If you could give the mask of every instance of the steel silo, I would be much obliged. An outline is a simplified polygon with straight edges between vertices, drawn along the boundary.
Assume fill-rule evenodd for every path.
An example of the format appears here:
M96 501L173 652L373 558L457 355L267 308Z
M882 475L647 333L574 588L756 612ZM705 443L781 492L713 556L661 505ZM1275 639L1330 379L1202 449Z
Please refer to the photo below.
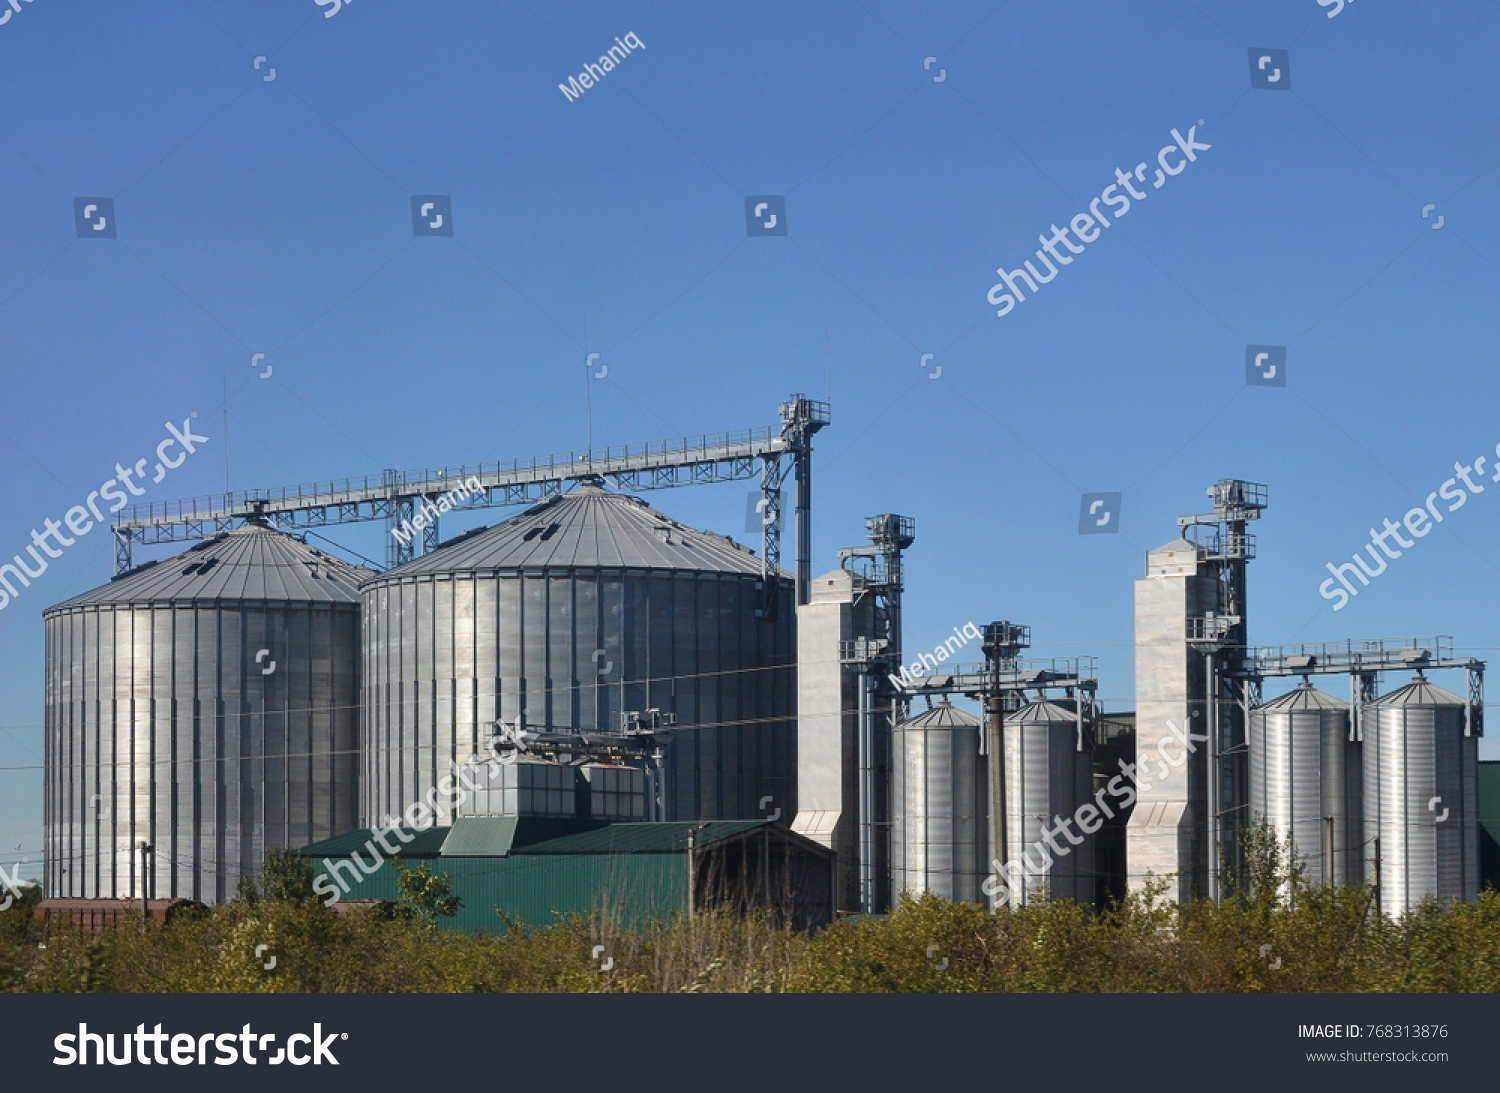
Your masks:
M1349 706L1304 682L1291 691L1252 710L1248 723L1248 746L1251 820L1266 822L1279 839L1289 842L1306 867L1308 882L1324 883L1331 853L1333 885L1359 884L1363 878L1363 817L1361 799L1362 772L1359 744L1349 741ZM1332 847L1330 837L1328 817L1332 817Z
M794 815L793 666L793 594L789 576L782 575L776 618L761 619L761 561L727 538L682 526L633 497L586 485L548 499L501 525L466 534L363 585L365 670L363 817L398 814L426 796L457 762L484 751L498 721L554 731L620 731L622 712L657 709L677 717L665 764L666 817L677 820L754 818L780 807L782 815Z
M1054 702L1041 699L1005 715L1004 724L1007 866L1016 861L1021 871L1005 879L1013 893L1012 902L1022 903L1036 896L1043 887L1049 899L1071 899L1083 905L1095 902L1094 835L1071 824L1079 808L1092 802L1092 751L1079 749L1078 722L1070 700ZM1043 834L1046 829L1054 833L1050 840ZM1069 827L1059 828L1059 821L1068 821Z
M44 611L46 682L45 842L47 895L97 898L140 896L143 841L153 846L152 895L216 902L232 898L240 877L257 873L268 848L302 845L353 830L358 821L359 581L373 573L330 557L283 533L253 524L214 536L177 556L127 572L109 584Z
M980 902L980 884L987 873L985 861L985 762L979 754L980 721L945 701L900 723L894 728L891 773L891 827L892 893L931 893L949 901Z
M1479 890L1477 793L1478 739L1465 733L1465 700L1431 684L1418 672L1412 682L1368 705L1363 718L1365 840L1379 839L1380 908L1388 914L1401 914L1433 896L1441 903L1476 898ZM1366 861L1375 858L1374 843L1366 848ZM1377 879L1372 864L1366 873L1372 881Z

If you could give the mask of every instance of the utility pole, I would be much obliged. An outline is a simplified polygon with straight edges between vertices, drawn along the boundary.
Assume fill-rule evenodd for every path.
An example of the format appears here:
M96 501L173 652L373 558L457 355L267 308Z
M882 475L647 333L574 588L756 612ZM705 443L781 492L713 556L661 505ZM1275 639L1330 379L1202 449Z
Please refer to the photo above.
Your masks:
M695 918L696 908L695 887L696 865L696 835L709 825L705 823L689 828L687 836L687 880L688 914L690 922Z
M770 821L766 821L762 828L763 834L762 859L763 901L768 920L770 915L771 903L769 865L769 845Z
M999 620L984 626L982 647L990 673L988 700L988 735L990 834L992 854L992 866L996 869L996 885L1005 885L1004 867L1007 850L1007 805L1005 783L1004 716L1004 696L1000 683L1002 660L1007 671L1014 671L1018 652L1030 646L1030 628Z
M1381 838L1377 835L1374 839L1374 856L1373 861L1375 882L1374 887L1375 906L1379 915L1383 910L1381 901L1382 897L1381 878Z
M1000 662L997 656L991 659L992 674L988 705L989 794L991 815L992 866L997 870L996 885L1004 885L1007 879L1002 875L1007 848L1006 837L1007 804L1005 790L1005 763L1003 727L1003 698L999 685Z
M1336 874L1334 864L1335 849L1334 844L1334 816L1330 814L1324 817L1327 831L1327 848L1325 854L1325 868L1326 886L1330 888L1334 886Z
M142 841L139 845L142 858L141 886L142 900L143 929L149 923L148 880L150 873L150 861L153 849L149 843Z

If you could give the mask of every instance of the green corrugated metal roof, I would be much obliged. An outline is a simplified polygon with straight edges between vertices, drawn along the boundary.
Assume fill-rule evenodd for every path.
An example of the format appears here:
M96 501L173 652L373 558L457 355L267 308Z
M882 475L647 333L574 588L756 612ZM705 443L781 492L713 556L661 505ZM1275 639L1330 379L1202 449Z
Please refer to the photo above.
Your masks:
M629 854L686 853L689 831L700 826L695 844L700 847L767 825L768 820L739 820L735 821L712 821L704 824L648 822L632 823L612 823L590 830L577 831L527 845L517 845L511 852L515 855L580 854Z
M385 836L386 843L398 849L404 858L433 857L438 855L449 833L449 828L432 827L422 831L400 828L400 833L410 838L409 843L395 832L387 832ZM365 853L367 842L379 849L380 844L374 840L372 830L361 829L308 845L298 852L305 857L347 857L353 852ZM380 850L382 857L389 856Z
M647 822L636 823L516 817L460 817L451 826L406 833L412 836L412 842L403 844L393 832L386 835L386 843L399 848L404 858L459 857L505 857L510 855L686 853L689 831L699 827L696 843L701 848L767 825L769 820L710 821L702 824ZM370 830L364 829L309 845L300 851L306 857L347 857L353 852L366 853L367 844L378 846Z
M510 853L520 819L516 817L476 817L456 818L443 844L440 857L504 857Z

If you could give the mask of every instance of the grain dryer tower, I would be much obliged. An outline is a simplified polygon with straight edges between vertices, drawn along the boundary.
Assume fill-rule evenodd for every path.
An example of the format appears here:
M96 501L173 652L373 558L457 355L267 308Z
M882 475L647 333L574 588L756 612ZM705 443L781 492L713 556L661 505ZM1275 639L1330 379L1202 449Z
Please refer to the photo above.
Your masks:
M903 586L903 552L915 542L914 520L894 514L883 514L864 521L870 545L839 550L841 567L810 581L808 602L797 607L797 765L798 807L793 829L835 851L839 857L835 896L838 908L874 912L890 904L890 759L893 727L905 713L893 682L899 669L902 636L900 603Z
M1126 835L1130 887L1139 887L1148 875L1176 877L1176 898L1185 902L1197 895L1216 896L1220 882L1217 856L1209 848L1224 843L1233 856L1232 827L1222 822L1243 805L1243 766L1225 758L1242 752L1244 721L1234 680L1222 670L1221 656L1246 646L1246 563L1255 556L1255 538L1246 531L1248 521L1259 519L1268 499L1265 486L1227 478L1208 488L1215 512L1178 518L1182 537L1147 554L1147 575L1135 582L1137 754L1153 773L1142 786ZM1161 773L1155 772L1156 758L1163 760Z

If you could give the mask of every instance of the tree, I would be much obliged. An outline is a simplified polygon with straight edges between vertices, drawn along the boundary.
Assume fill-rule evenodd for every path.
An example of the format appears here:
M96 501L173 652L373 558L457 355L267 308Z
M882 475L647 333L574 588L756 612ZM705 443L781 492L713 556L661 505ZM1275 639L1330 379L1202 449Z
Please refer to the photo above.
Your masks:
M259 901L259 893L254 879L247 875L242 875L237 882L235 900L253 908Z
M462 899L452 894L451 879L445 875L434 875L426 862L413 869L405 867L398 856L391 860L397 875L398 897L395 909L396 916L409 921L419 921L429 929L434 928L438 917L453 917L462 906Z
M313 887L315 877L312 862L290 847L274 848L267 853L260 875L260 889L265 898L293 902L308 902L316 896Z

